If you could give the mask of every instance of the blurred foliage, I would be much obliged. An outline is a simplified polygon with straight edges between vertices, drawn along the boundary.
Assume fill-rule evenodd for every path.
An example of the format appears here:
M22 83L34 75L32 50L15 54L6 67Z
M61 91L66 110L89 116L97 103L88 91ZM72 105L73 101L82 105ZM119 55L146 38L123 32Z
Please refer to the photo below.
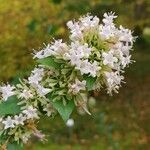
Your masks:
M44 145L40 143L33 144L37 139L33 139L26 149L39 150L59 150L57 149L66 150L148 150L150 141L150 93L150 66L149 68L150 60L150 0L29 0L0 0L0 81L6 81L10 80L16 84L18 77L26 77L30 72L34 65L34 61L32 59L33 48L36 50L43 48L43 43L49 43L54 38L62 38L65 42L68 38L68 32L66 28L66 22L71 19L77 18L82 15L84 15L88 12L101 18L103 13L107 11L114 11L118 16L117 23L134 30L134 35L138 36L135 46L135 50L133 53L133 57L136 61L127 71L126 85L123 85L119 94L112 97L107 96L101 92L101 94L96 94L97 102L96 108L93 111L93 116L78 116L74 114L72 118L75 118L75 125L72 130L68 130L60 118L52 119L43 118L39 126L44 129L45 133L49 135L48 138L49 142Z
M118 23L129 27L135 30L135 34L142 34L144 28L150 24L150 21L148 16L150 13L150 9L149 0L91 0L53 0L21 0L0 0L0 63L1 68L0 73L0 81L6 81L13 78L17 75L20 76L24 76L28 74L33 66L32 56L29 54L32 53L34 48L37 50L43 47L43 43L47 43L51 41L53 36L56 38L63 38L65 41L67 38L66 22L70 19L78 18L81 15L83 15L89 12L102 18L102 14L107 11L115 11L119 16Z

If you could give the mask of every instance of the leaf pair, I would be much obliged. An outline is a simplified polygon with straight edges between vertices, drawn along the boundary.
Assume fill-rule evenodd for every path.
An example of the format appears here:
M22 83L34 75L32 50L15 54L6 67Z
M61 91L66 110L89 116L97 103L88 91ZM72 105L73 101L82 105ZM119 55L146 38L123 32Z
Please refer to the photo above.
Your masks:
M52 99L49 95L49 99L52 101L51 102L56 110L57 110L62 118L65 122L69 119L70 115L71 114L73 110L75 105L73 100L68 101L70 100L67 101L69 102L65 105L64 106L63 101L59 100L54 101L52 100L51 99ZM52 67L56 69L60 69L61 63L56 62L56 60L54 60L54 58L50 56L50 57L45 58L37 60L38 63L46 66ZM87 88L89 91L92 90L94 84L96 80L97 79L90 76L86 75L84 76L84 80L86 80L86 84Z

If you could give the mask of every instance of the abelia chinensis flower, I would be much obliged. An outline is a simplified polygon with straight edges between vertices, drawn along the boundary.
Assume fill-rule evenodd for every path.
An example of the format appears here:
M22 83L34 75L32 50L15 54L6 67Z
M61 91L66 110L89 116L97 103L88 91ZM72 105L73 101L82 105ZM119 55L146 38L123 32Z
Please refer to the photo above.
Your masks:
M88 99L87 97L88 91L104 88L106 89L107 93L112 94L114 92L118 93L119 88L124 78L123 76L124 68L128 66L132 61L130 52L132 49L135 38L132 35L132 31L121 26L117 27L113 21L118 17L113 13L104 13L104 17L101 21L97 16L87 15L82 17L77 21L68 21L67 26L70 31L70 39L68 43L64 43L62 39L55 40L46 46L41 51L35 52L33 58L37 60L38 64L33 70L27 79L20 80L20 83L15 86L7 85L0 86L0 99L2 104L6 101L11 103L12 100L8 98L13 96L17 98L16 108L20 107L19 112L12 113L10 110L9 116L2 114L0 122L3 126L2 131L6 138L11 140L26 143L31 136L31 135L35 135L41 139L46 137L41 132L37 130L36 125L42 114L49 116L47 117L53 116L58 112L69 126L73 125L73 122L67 121L75 105L80 114L85 112L89 114L88 105ZM64 113L65 110L68 114Z

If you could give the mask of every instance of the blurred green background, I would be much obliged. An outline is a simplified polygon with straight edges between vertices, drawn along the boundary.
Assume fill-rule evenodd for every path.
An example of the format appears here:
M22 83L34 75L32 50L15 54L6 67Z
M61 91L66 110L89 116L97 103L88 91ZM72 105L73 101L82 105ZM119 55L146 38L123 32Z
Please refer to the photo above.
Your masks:
M31 53L33 52L33 48L37 50L43 47L43 43L49 43L53 37L58 38L63 38L66 42L68 39L68 32L66 29L66 23L68 20L76 18L89 12L93 15L96 15L101 18L104 12L113 11L118 15L117 23L134 30L134 35L139 37L138 38L134 46L133 59L137 61L131 65L126 70L125 78L126 84L123 84L119 94L116 94L112 97L110 97L103 91L99 93L95 93L95 97L97 100L96 106L92 109L92 116L85 115L80 117L75 111L72 116L75 121L75 125L72 129L68 129L59 117L53 119L43 118L39 124L40 128L48 135L48 141L43 144L35 139L29 142L25 149L40 150L150 150L150 1L148 0L0 0L0 82L6 82L8 81L16 83L19 77L27 77L34 66Z

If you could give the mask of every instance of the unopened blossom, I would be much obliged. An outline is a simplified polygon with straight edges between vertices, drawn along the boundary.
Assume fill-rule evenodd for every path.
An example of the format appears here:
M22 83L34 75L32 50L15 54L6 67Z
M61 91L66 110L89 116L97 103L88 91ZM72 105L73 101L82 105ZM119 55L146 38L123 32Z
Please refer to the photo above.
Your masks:
M3 119L5 120L1 122L4 124L4 128L5 130L9 128L14 128L15 126L15 120L13 119L9 116L5 119Z
M20 115L15 115L14 117L14 121L16 125L20 125L18 124L24 125L24 122L26 119L25 115L24 117L23 114L18 114Z
M26 144L31 136L31 133L25 133L21 135L21 138L24 144L25 143Z
M25 114L28 120L29 119L34 119L34 118L38 119L39 118L37 113L37 109L35 108L32 107L34 106L28 106L28 108L24 110L23 109L23 114Z
M74 120L72 119L68 119L66 123L67 128L68 127L70 127L74 126Z
M2 86L0 88L0 93L2 93L2 97L4 101L8 101L7 100L10 96L15 95L14 89L16 88L14 86L10 86L8 83L8 85Z
M52 108L52 104L48 103L50 104L47 104L45 108L44 107L43 112L44 110L49 118L51 116L54 111L55 113L53 106Z

